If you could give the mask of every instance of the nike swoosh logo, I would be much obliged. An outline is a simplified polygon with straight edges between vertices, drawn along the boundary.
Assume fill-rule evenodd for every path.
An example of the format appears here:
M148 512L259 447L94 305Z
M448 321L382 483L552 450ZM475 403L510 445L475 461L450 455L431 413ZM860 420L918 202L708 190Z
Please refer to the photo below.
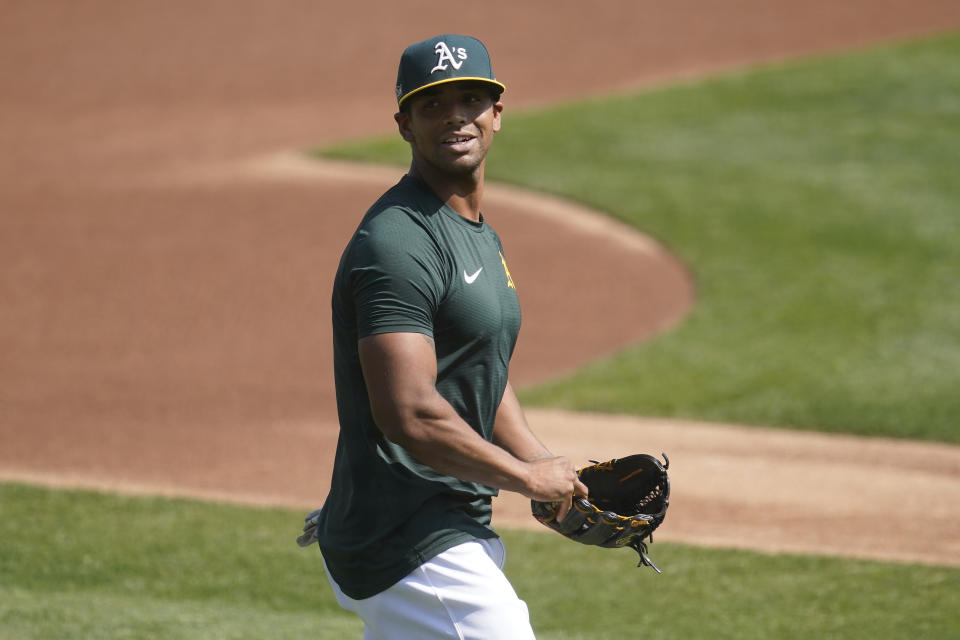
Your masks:
M463 273L464 281L468 284L472 284L476 280L480 273L484 269L481 266L476 272L471 275L466 274L468 273L464 269Z

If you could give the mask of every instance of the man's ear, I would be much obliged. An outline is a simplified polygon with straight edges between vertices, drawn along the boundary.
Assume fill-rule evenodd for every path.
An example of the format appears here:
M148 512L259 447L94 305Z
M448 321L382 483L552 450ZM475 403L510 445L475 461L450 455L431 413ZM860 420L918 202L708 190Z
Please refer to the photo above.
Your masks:
M493 129L494 133L500 131L502 124L502 113L504 105L501 101L498 101L493 104L494 114Z
M410 121L409 114L402 111L399 111L393 116L398 126L399 133L404 140L411 143L413 139L413 135L410 129Z

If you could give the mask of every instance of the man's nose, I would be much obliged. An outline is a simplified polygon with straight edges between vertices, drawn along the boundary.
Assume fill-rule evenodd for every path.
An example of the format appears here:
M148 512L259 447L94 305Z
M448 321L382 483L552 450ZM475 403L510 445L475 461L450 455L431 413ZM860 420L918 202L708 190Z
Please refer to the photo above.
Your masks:
M469 119L467 115L467 111L465 105L453 104L446 110L444 121L451 124L461 124L467 122Z

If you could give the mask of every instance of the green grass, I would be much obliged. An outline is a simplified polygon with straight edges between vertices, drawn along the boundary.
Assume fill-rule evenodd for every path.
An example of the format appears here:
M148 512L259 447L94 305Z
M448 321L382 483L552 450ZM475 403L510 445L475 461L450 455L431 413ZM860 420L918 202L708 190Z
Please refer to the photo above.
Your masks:
M488 177L554 193L599 208L656 237L690 265L697 287L696 307L683 324L667 334L590 365L570 377L520 393L524 403L584 410L681 417L862 434L960 442L960 339L960 179L960 36L954 35L856 53L759 68L637 94L577 102L534 112L507 112L488 166ZM337 158L407 164L409 151L394 137L341 146L324 152Z
M81 491L59 491L0 484L0 639L91 638L310 638L337 640L360 637L361 622L335 605L316 549L299 549L294 542L304 514L291 510L246 508L182 500L125 497ZM955 600L960 584L960 570L835 559L699 549L657 542L650 550L665 574L634 568L632 551L586 548L545 530L539 532L507 532L508 576L529 606L539 640L626 638L804 638L951 638L960 626Z
M358 637L359 621L336 605L325 579L318 552L301 550L294 542L299 514L279 509L253 509L191 501L125 497L88 492L56 491L0 484L0 639L59 638L261 638L312 637L321 625L329 637Z

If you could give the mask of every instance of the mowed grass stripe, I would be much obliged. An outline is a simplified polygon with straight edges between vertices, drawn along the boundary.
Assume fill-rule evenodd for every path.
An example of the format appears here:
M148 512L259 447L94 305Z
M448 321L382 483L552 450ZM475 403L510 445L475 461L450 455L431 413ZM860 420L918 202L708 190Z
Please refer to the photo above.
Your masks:
M317 549L300 549L294 542L304 514L292 510L248 508L186 500L120 496L86 491L58 491L6 483L0 491L0 638L21 640L45 638L276 638L309 637L334 640L360 636L361 622L338 608L326 581ZM954 603L960 584L960 570L818 557L775 556L739 551L708 550L657 542L650 550L664 574L636 568L633 551L589 548L545 531L505 531L510 579L529 606L540 639L697 638L951 638L960 624Z
M571 376L521 393L523 402L544 406L959 442L960 328L960 180L960 36L951 35L845 55L762 67L702 81L612 98L587 100L533 112L507 112L488 169L487 177L553 193L603 210L658 238L692 267L697 287L697 307L683 324L668 334L595 363ZM398 138L363 142L326 151L339 158L406 164L409 151ZM591 256L571 255L557 257L586 262Z

